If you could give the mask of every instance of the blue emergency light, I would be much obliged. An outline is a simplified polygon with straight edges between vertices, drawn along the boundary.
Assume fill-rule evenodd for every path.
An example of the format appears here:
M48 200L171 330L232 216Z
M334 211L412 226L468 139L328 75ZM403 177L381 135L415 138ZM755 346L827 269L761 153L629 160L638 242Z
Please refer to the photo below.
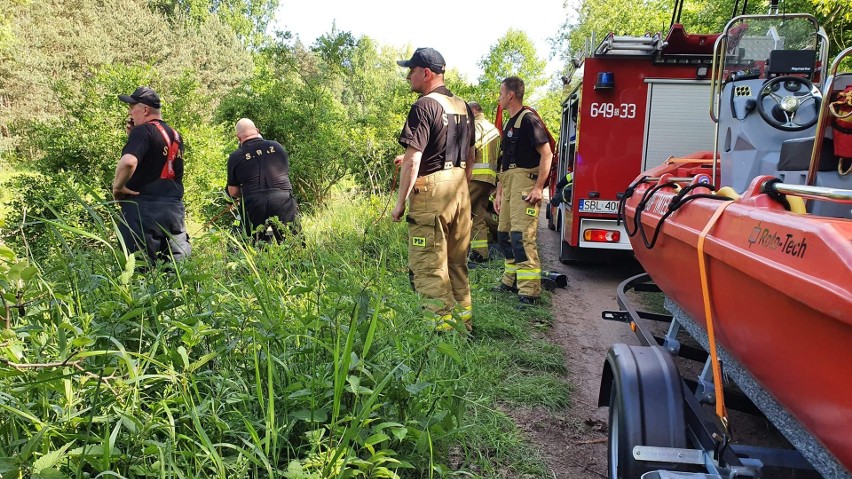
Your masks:
M594 87L597 91L597 89L613 89L615 84L614 79L614 72L597 72L597 79Z

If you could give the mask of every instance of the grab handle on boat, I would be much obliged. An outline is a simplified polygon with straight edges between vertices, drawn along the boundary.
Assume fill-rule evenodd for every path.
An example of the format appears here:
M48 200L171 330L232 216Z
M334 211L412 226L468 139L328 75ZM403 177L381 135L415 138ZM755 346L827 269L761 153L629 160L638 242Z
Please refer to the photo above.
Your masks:
M793 195L808 199L825 200L841 203L852 203L852 190L835 188L812 186L789 184L769 181L763 183L762 188L765 191L771 190L786 195Z

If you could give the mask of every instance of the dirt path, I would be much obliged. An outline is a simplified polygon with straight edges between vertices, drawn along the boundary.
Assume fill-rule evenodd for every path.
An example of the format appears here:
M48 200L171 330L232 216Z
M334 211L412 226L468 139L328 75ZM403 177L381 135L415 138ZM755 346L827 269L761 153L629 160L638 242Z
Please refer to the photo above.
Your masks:
M615 292L619 282L642 271L635 261L627 260L619 264L570 266L559 263L558 233L548 230L543 219L539 232L540 255L542 259L542 269L561 272L569 277L569 288L556 290L552 296L553 326L546 336L564 350L568 372L566 378L571 386L571 406L565 410L554 413L541 410L518 410L511 412L518 425L538 447L552 472L552 477L560 479L598 479L607 477L607 408L597 407L601 369L608 350L613 343L639 344L625 324L601 320L601 311L618 309Z

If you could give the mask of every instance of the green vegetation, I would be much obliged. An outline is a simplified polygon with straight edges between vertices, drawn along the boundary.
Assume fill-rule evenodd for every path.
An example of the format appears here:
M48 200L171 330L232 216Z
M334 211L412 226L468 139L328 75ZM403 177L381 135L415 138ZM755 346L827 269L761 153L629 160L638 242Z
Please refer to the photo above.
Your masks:
M568 61L572 58L580 58L590 47L589 40L593 35L598 43L610 32L620 35L643 35L648 32L667 32L671 21L674 2L670 0L652 0L641 2L626 0L608 0L604 2L593 0L578 0L570 3L574 10L573 14L569 14L555 39L560 57ZM783 0L780 4L780 11L809 13L814 15L829 37L829 56L834 56L852 43L852 4L846 0ZM742 9L742 2L723 2L712 0L684 0L681 21L689 33L718 33L731 18L735 3ZM746 14L766 14L769 2L764 1L749 2Z
M544 307L518 314L509 300L488 292L499 276L498 265L473 270L476 335L472 341L461 334L434 335L407 282L403 226L388 220L395 171L390 158L401 151L396 139L413 96L396 61L412 53L334 29L308 45L293 41L287 32L266 33L278 0L0 0L0 213L0 477L254 477L311 478L350 477L548 477L544 467L502 410L521 406L557 410L570 402L561 350L539 338L552 320ZM156 89L164 101L164 118L186 138L186 203L194 256L171 271L156 269L142 275L119 241L108 187L123 143L125 108L115 97L144 84ZM223 198L226 155L236 147L232 124L243 116L253 118L265 136L281 142L290 151L293 184L305 215L302 234L278 246L253 248L231 233L232 221ZM482 55L483 76L470 85L451 69L446 83L464 98L479 101L493 117L499 81L515 73L527 80L527 98L557 133L562 89L544 77L542 62L525 33L510 30ZM625 5L615 2L581 2L561 32L553 32L565 58L579 51L589 33L637 33L666 28L671 8L666 1ZM833 48L851 43L849 2L838 0L795 0L825 20ZM684 20L691 31L715 30L726 17L725 7L706 1L685 5Z
M330 207L305 218L303 234L282 244L255 248L217 228L195 239L195 255L171 272L159 268L144 274L135 270L136 259L117 250L113 216L82 207L100 226L87 232L60 221L46 221L43 241L61 245L56 255L37 263L22 259L7 247L0 247L0 287L6 313L0 353L0 472L5 477L201 477L546 477L542 464L521 440L510 419L499 411L501 404L556 409L567 405L567 386L559 377L564 367L559 349L534 337L550 320L544 308L518 314L509 298L496 297L487 291L501 273L498 265L474 271L475 339L457 333L435 335L406 278L404 229L387 219L388 197L350 196L340 189L329 200Z

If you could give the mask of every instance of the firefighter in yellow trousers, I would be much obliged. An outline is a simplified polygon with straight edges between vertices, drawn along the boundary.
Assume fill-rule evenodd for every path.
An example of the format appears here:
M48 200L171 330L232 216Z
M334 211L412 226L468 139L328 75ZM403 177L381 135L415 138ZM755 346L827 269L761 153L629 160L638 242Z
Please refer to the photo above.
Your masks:
M475 117L475 161L471 181L469 185L472 215L471 248L469 259L473 264L489 260L489 231L494 222L488 209L489 198L495 190L497 181L496 166L499 150L499 129L486 119L479 103L475 102L469 102L469 106Z
M546 130L539 117L529 109L523 107L524 83L518 76L505 78L501 84L498 101L501 107L508 112L510 117L502 136L495 207L499 213L498 243L505 257L505 272L495 291L519 293L519 306L524 307L537 303L541 294L541 269L537 246L538 217L544 188L552 161L552 152Z
M415 290L422 295L433 300L425 305L432 311L435 329L439 331L449 331L461 320L470 332L472 328L472 307L467 262L470 239L471 217L468 183L473 169L473 115L463 100L453 94L445 87L443 78L445 62L440 53L430 48L418 48L408 61L398 61L399 65L410 69L407 77L412 91L422 94L410 110L398 142L407 149L403 156L396 158L401 161L399 193L397 202L391 213L393 220L398 222L402 219L408 199L409 251L409 264Z

